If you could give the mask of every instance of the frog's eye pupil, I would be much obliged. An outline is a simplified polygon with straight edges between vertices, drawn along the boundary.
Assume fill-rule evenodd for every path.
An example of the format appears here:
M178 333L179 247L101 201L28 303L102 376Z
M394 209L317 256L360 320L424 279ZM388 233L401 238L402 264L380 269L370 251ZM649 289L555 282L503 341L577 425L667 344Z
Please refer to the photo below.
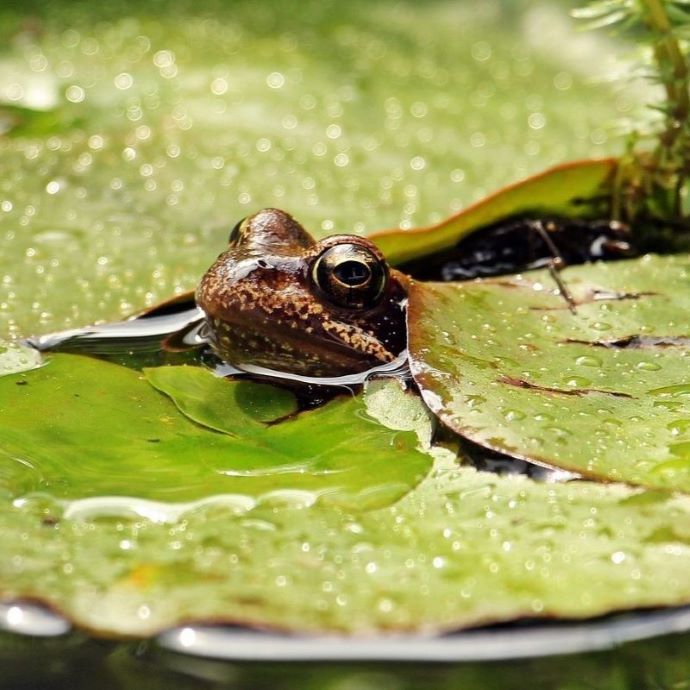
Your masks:
M367 282L371 276L371 270L364 262L353 260L347 260L338 264L333 270L333 276L346 285L353 287L359 286Z
M383 294L388 280L388 270L385 262L375 251L360 243L352 242L344 242L327 247L316 259L311 268L311 279L319 294L333 305L346 308L367 309L376 305Z

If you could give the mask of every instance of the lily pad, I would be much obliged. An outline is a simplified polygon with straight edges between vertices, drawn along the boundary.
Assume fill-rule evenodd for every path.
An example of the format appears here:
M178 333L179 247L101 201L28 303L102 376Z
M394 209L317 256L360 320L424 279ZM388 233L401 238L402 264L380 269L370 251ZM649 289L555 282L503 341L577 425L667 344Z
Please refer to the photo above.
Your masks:
M81 113L73 128L43 133L38 119L1 142L5 175L0 222L5 242L1 331L17 337L116 317L193 286L235 221L260 206L285 206L319 233L431 222L490 190L558 159L615 152L600 126L612 109L610 88L585 85L592 63L562 48L550 7L534 6L523 23L512 9L364 3L306 2L298 12L280 3L214 3L203 10L175 0L163 12L141 12L141 3L119 0L106 6L62 3L34 32L25 22L26 6L4 8L5 52L56 80L61 112ZM393 507L387 504L413 486L429 465L410 431L372 430L373 407L347 397L318 412L266 427L266 396L258 389L249 408L228 382L193 379L183 370L148 375L166 396L135 373L78 358L55 357L43 369L0 379L0 528L4 534L0 592L7 598L33 596L51 602L77 621L102 633L143 635L194 617L297 629L358 631L431 630L528 615L592 615L617 608L688 602L688 498L585 483L552 487L443 465ZM327 436L339 455L310 456L314 464L297 473L286 449ZM400 416L394 428L417 429L427 417L387 402ZM276 443L272 465L256 449L269 437ZM611 46L604 42L585 52L598 65ZM218 400L227 416L206 408L199 391ZM254 475L220 474L230 466ZM375 432L376 453L362 440ZM288 397L273 414L293 409Z
M480 227L494 223L509 216L531 212L538 214L551 213L572 217L586 213L592 213L592 201L607 195L616 167L615 159L583 161L557 166L525 180L505 187L435 225L407 230L394 229L373 233L370 238L376 242L391 263L398 264L429 254L452 248L464 237Z
M562 274L577 303L577 313L571 314L545 271L510 279L480 281L459 285L415 283L410 293L409 344L413 374L429 407L448 427L479 444L522 458L575 471L587 476L647 486L690 491L690 297L690 258L686 256L660 258L650 256L639 260L570 268Z
M144 373L147 379L155 388L169 396L183 414L198 424L236 437L247 436L247 429L263 435L266 427L260 423L271 422L295 413L298 408L296 399L289 391L272 386L240 381L230 382L212 375L207 370L197 367L167 366L145 369Z
M429 457L414 450L417 435L428 445L433 424L420 401L392 381L373 385L364 396L336 401L323 408L268 427L263 421L294 410L290 395L267 386L231 383L189 366L147 370L147 377L167 393L164 397L134 371L73 355L58 355L44 368L0 379L0 457L3 474L0 517L5 558L0 560L0 595L5 600L29 597L50 603L80 626L104 635L147 635L188 620L236 623L293 630L357 633L442 630L530 616L586 617L621 609L690 602L690 496L586 482L552 485L460 468L448 453L436 455L434 471L394 505L361 511L401 495L400 478L412 486ZM299 473L286 455L308 436L312 453L324 437L328 447ZM215 466L258 469L257 476L222 475ZM131 496L115 496L126 477ZM257 495L227 493L248 485ZM371 415L399 431L372 424ZM322 499L307 501L305 487ZM144 442L155 428L157 443ZM199 423L185 417L167 397ZM202 400L214 399L210 412Z
M356 514L319 503L301 508L262 503L242 513L221 504L197 506L169 525L138 519L71 519L57 512L48 521L40 505L0 503L4 558L0 562L0 591L6 600L30 595L51 603L80 625L106 635L147 635L183 621L208 620L302 631L363 633L442 630L530 616L586 617L625 608L678 604L690 601L690 498L659 492L646 492L619 485L600 485L584 482L554 485L536 483L522 477L502 477L438 462L434 473L395 506Z
M147 370L147 376L195 421L180 413L176 406L147 383L141 374L119 366L74 355L54 355L42 369L0 379L0 449L2 488L11 498L31 501L39 495L55 500L72 502L72 514L80 510L79 499L98 499L80 507L90 512L121 510L135 512L151 508L137 500L187 502L222 495L240 510L259 501L312 503L319 498L334 504L369 508L392 502L414 487L429 469L431 458L416 449L417 435L408 431L391 431L367 416L363 401L348 395L311 413L271 426L264 422L295 412L293 395L266 385L220 380L207 371L186 366Z

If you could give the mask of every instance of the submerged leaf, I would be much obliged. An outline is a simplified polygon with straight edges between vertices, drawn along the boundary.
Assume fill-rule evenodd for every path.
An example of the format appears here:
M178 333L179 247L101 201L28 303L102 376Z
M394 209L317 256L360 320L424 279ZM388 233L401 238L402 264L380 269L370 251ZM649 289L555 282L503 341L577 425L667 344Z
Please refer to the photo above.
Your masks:
M124 514L148 510L145 504L130 502L132 498L160 501L203 501L216 495L235 495L238 507L251 506L261 500L311 503L318 499L363 509L385 504L405 494L424 476L432 460L417 449L415 433L388 430L367 416L362 400L350 397L336 400L317 410L271 426L262 422L294 411L292 395L265 385L216 379L210 372L183 367L147 371L148 376L175 398L177 405L207 427L222 428L221 434L187 419L169 400L149 385L138 372L76 355L54 355L44 368L25 374L0 378L0 477L5 492L15 498L35 496L38 492L52 499L76 501L89 497L88 514L96 513L102 497L126 497L115 502L110 499L100 504L109 515L120 505ZM210 394L205 404L200 393Z
M471 440L510 455L604 479L625 481L646 486L690 491L690 291L690 257L657 258L645 256L642 260L576 267L562 273L577 302L577 314L571 314L546 272L531 273L522 278L481 281L464 284L414 284L410 295L409 344L413 374L429 407L452 429Z
M145 369L144 374L149 382L157 389L171 398L181 412L194 421L203 426L235 436L242 436L247 428L263 429L261 422L270 422L298 411L295 397L287 391L273 386L244 381L230 382L212 375L206 370L199 367L183 366L167 366Z

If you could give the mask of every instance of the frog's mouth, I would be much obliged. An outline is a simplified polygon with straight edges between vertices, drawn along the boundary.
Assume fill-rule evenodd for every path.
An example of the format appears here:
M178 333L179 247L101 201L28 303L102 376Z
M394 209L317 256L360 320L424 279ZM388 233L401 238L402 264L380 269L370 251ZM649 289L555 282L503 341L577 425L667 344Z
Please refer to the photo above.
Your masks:
M331 327L320 324L297 324L293 327L258 318L247 323L246 314L236 320L232 318L232 314L224 314L222 319L206 314L207 329L206 338L217 355L225 362L243 371L256 367L282 373L286 376L329 377L357 374L378 366L387 365L396 360L399 354L390 352L374 337L355 325L339 323Z

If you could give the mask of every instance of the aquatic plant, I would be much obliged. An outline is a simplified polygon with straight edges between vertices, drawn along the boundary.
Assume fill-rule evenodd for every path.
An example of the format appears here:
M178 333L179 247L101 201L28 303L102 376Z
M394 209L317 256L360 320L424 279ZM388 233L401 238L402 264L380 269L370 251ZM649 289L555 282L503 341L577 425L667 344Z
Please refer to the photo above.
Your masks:
M640 48L642 68L637 74L660 85L658 101L648 105L653 117L646 122L636 124L629 136L627 151L620 161L612 202L612 216L628 221L637 221L640 228L664 226L687 230L690 216L690 2L686 0L597 0L574 12L574 16L587 20L589 28L616 27L629 34Z

